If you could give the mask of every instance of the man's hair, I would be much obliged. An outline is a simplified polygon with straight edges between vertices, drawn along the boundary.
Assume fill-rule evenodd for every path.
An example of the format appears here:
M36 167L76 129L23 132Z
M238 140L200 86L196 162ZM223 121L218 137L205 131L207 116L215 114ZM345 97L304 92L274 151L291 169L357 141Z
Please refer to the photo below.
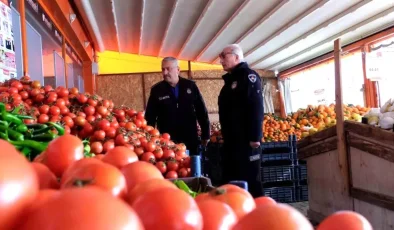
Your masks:
M174 57L164 57L162 61L163 62L173 62L173 63L177 65L175 66L179 66L178 60Z
M232 44L228 45L224 48L227 49L225 48L230 48L232 52L238 56L241 62L244 61L244 56L243 51L240 45L238 44Z

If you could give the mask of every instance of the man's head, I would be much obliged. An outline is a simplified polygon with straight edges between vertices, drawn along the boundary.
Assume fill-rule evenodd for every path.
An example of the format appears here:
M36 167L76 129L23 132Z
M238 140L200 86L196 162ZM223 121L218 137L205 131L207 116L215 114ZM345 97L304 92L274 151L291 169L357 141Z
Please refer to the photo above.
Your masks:
M162 69L163 79L171 85L174 86L178 83L179 79L180 67L179 69L178 61L176 58L172 57L165 57L162 61Z
M244 57L242 49L238 44L232 44L227 46L226 46L220 54L219 57L220 58L220 62L222 65L224 70L228 72L232 70L235 66L244 61Z

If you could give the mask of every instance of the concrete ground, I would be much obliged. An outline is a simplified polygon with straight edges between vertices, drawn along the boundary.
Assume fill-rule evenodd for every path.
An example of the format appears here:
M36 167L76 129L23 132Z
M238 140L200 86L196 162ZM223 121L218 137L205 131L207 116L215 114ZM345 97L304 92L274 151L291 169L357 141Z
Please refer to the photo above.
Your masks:
M307 202L299 202L295 203L290 203L288 204L295 208L303 214L309 219L307 214L309 207L309 203ZM318 224L319 223L315 223L311 221L312 225L316 227Z

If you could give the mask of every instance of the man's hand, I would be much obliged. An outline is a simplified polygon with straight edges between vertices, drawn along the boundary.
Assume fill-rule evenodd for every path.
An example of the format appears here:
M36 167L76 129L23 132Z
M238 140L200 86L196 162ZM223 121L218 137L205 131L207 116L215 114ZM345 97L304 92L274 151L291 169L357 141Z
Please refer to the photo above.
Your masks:
M206 147L210 140L208 139L206 140L202 140L201 143L203 147Z
M260 146L260 142L250 142L251 149L252 147L254 149L259 147Z

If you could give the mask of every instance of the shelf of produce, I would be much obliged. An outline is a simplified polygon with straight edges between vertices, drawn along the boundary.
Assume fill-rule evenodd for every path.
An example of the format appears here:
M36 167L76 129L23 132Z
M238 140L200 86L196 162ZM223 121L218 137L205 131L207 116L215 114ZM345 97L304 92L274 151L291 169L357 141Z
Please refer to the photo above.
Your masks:
M298 149L299 159L303 159L307 161L307 169L309 208L308 214L311 219L318 222L323 218L339 210L353 210L365 216L376 229L384 229L391 225L390 221L394 218L394 197L392 194L392 188L394 185L394 180L391 176L394 172L394 133L375 127L357 122L345 121L344 126L346 140L349 177L349 183L347 184L338 162L337 139L335 126L310 136L298 142Z

